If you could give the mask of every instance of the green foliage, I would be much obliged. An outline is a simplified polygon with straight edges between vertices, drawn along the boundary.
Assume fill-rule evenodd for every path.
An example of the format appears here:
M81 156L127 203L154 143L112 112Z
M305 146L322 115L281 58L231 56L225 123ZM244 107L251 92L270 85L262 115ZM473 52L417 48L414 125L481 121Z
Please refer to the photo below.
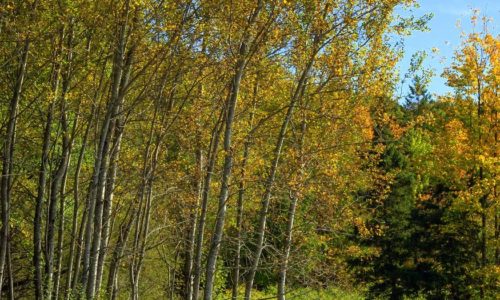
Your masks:
M300 300L316 299L327 300L361 300L366 298L363 295L363 291L358 291L354 290L352 291L342 290L337 288L331 287L333 288L322 289L304 288L300 288L289 291L287 295L287 299ZM252 295L253 299L270 299L275 297L276 293L275 289L269 289L263 291L257 290L253 290ZM231 294L229 290L224 294L215 299L230 299ZM244 292L243 285L240 288L240 293Z

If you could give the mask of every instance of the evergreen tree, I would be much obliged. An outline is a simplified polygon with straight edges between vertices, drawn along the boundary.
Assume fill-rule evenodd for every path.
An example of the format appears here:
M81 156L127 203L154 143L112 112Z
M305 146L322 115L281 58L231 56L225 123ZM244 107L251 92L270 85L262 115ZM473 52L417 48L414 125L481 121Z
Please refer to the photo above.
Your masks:
M418 75L415 75L412 80L412 84L409 87L409 92L405 99L404 108L414 114L421 114L424 108L428 106L432 101L432 96L429 92L427 86L426 80L422 77Z

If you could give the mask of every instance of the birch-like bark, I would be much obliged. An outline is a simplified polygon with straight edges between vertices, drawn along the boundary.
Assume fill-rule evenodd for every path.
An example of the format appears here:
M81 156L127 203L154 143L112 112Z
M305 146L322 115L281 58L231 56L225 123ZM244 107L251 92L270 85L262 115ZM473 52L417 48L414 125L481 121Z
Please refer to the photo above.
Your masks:
M69 141L64 99L61 99L61 118L60 120L63 130L62 154L58 164L51 177L52 177L49 193L48 210L46 225L46 261L45 265L46 297L51 300L53 291L54 265L55 239L55 227L57 212L57 206L59 190L63 177L64 177L69 160ZM59 45L58 45L54 55L54 63L52 79L52 91L54 95L52 111L59 98L58 93L61 69L61 65L59 61L59 57L62 51L63 42L66 29L62 28L59 35Z
M235 261L233 273L232 300L237 300L238 296L238 290L240 275L240 271L242 239L242 227L243 219L244 201L245 185L246 167L249 155L250 146L251 140L251 132L249 132L246 138L244 145L243 157L242 161L240 177L238 196L237 206L236 227L237 232L236 237ZM250 128L253 128L254 113L255 109L257 95L258 89L258 78L257 78L254 86L253 95L253 107L252 111L250 115Z
M64 235L64 228L65 224L64 219L65 203L65 199L67 176L67 168L69 167L71 158L69 158L67 167L61 183L60 194L59 218L58 237L56 253L57 260L55 264L55 267L57 271L55 275L54 284L54 299L59 299L61 281L61 277L63 273L62 264L63 257Z
M116 245L114 248L110 263L106 291L107 297L112 300L116 299L117 293L117 280L119 267L129 236L133 224L136 216L136 211L130 206L128 212L123 222L120 226L118 241L117 240Z
M46 236L47 249L46 274L46 295L48 299L52 298L53 286L55 247L55 229L57 213L58 196L60 192L60 188L69 162L69 142L66 136L63 143L63 154L53 177L50 190L50 198L48 211L47 228L47 238Z
M91 129L97 114L96 105L93 105L90 113L90 117L87 124L80 149L73 180L73 202L72 231L71 236L69 262L68 260L68 274L66 284L66 290L65 299L69 300L71 293L76 286L79 273L81 260L83 235L85 226L86 214L85 212L83 213L80 226L78 226L78 214L80 203L80 194L79 190L80 184L80 174L83 161ZM103 64L99 78L99 82L93 97L94 103L98 102L104 82L104 76L107 63L107 59Z
M292 117L294 109L301 96L304 87L305 87L309 73L312 67L315 57L316 51L310 59L302 73L294 93L291 99L284 119L282 123L273 154L273 159L270 171L265 183L265 191L262 200L261 209L259 215L259 221L257 229L257 240L254 260L249 271L245 289L245 299L250 300L255 274L258 268L260 258L264 245L264 240L266 227L267 217L271 195L279 162L284 141L288 125Z
M263 7L263 1L258 1L257 7L249 18L248 27L245 32L242 39L239 51L238 59L233 77L229 96L227 102L227 111L225 120L224 143L223 142L225 154L223 170L221 182L221 188L218 199L218 209L214 231L211 241L206 266L206 280L204 292L204 300L211 300L213 295L213 287L215 276L217 259L222 239L229 192L229 184L231 176L233 161L232 139L234 118L241 81L248 61L248 50L250 38L250 29L256 21Z
M83 268L82 285L85 290L88 299L93 299L95 296L95 289L98 255L100 240L100 236L102 221L102 201L106 176L108 170L107 166L109 157L110 136L113 119L118 114L120 98L119 100L120 84L123 79L125 46L127 35L127 24L129 9L129 0L125 4L125 8L123 20L119 30L119 34L117 46L114 55L111 96L107 106L105 119L103 121L100 133L99 144L94 165L94 170L89 190L88 210L85 232L85 247L83 257Z
M277 296L277 300L285 300L286 290L286 279L291 248L292 242L293 231L293 227L295 219L297 204L299 196L299 192L296 190L292 190L290 193L290 202L287 219L287 225L285 233L285 239L283 255L281 260L278 283ZM304 162L303 148L305 135L306 125L306 121L304 116L301 126L301 134L299 144L300 161L299 172L299 177L298 181L299 185L297 188L301 187L303 178Z
M93 245L91 254L92 258L89 278L93 279L90 283L94 285L93 293L95 297L99 297L98 285L102 277L103 265L106 248L102 248L102 242L107 243L107 237L109 233L109 215L111 211L111 203L113 196L114 183L117 170L117 166L116 161L118 158L124 126L122 106L125 98L126 91L129 81L133 59L133 49L127 55L123 69L123 74L119 84L118 102L113 111L112 120L107 136L111 143L107 143L105 149L105 158L101 175L99 180L98 195L96 202L95 226L94 230ZM107 177L110 172L111 176Z
M201 149L197 149L195 154L196 158L196 162L197 167L194 176L194 189L196 192L196 201L195 205L191 209L190 217L189 232L187 242L187 248L185 260L184 273L184 277L185 298L189 300L193 299L193 270L194 260L195 244L197 223L198 219L197 213L201 202L202 194L202 183L203 161L203 157Z
M277 296L277 300L285 300L286 290L286 278L288 267L288 263L290 254L292 239L293 224L294 224L296 208L298 199L298 195L293 192L290 198L290 204L288 212L287 225L285 235L285 241L283 257L281 261L279 274Z
M66 47L67 51L65 59L67 64L62 69L62 73L61 77L62 81L61 102L61 125L63 132L63 151L61 161L61 163L66 162L63 166L64 170L64 173L61 180L60 196L59 221L57 251L57 260L56 264L57 272L54 284L54 299L59 299L60 285L62 273L63 250L64 240L64 219L65 203L66 185L72 150L73 148L73 143L76 136L76 129L78 125L78 117L74 119L72 126L72 131L70 135L68 124L66 108L66 98L69 91L73 72L71 66L73 55L72 51L74 34L72 20L71 22ZM79 114L80 106L78 106L77 115Z
M132 261L130 268L131 294L131 300L139 300L139 279L146 248L147 238L149 230L152 194L154 178L160 147L160 141L157 141L153 153L149 154L149 150L152 140L152 134L145 152L145 166L144 189L141 193L142 195L140 199L139 215L136 219L134 245Z
M44 134L41 163L39 175L39 182L37 199L35 211L34 226L34 256L33 260L35 269L35 298L39 299L43 298L43 287L41 269L41 260L40 256L42 251L41 244L42 217L43 201L45 194L46 186L46 182L48 175L47 169L52 125L55 106L58 98L58 94L60 69L59 56L62 48L62 44L64 36L64 29L61 29L59 36L59 45L55 46L52 59L54 60L50 80L51 86L51 90L54 96L48 108L47 119ZM52 279L53 269L52 271L54 248L54 226L50 222L50 217L55 218L55 207L50 207L51 198L57 197L58 190L52 191L48 200L49 208L49 218L46 223L47 227L46 233L47 235L45 239L46 243L45 247L46 251L45 273L46 277L46 296L50 298L52 290ZM51 183L52 189L54 181L59 178L54 178Z
M110 162L110 175L107 180L105 192L103 214L103 219L101 239L101 250L99 254L97 270L96 289L97 293L100 290L105 259L107 255L110 231L111 211L112 211L114 190L118 167L118 161L123 133L123 125L121 120L118 120L118 124L115 131L115 140Z
M6 132L3 145L2 168L0 183L0 194L1 214L2 226L0 230L0 296L2 291L9 233L10 209L12 174L14 163L14 156L15 140L18 108L25 76L28 56L30 45L30 39L26 38L22 50L13 93L8 110L8 118ZM34 6L36 8L36 1Z
M216 269L216 262L222 238L226 211L226 203L228 198L229 188L229 181L232 169L233 157L231 146L232 130L237 96L243 72L244 61L242 59L239 64L237 73L233 80L231 95L228 104L225 126L224 141L224 147L225 155L221 186L221 190L219 196L218 212L217 214L215 227L211 242L207 259L206 272L206 280L204 292L204 299L208 300L212 299L213 287Z
M23 46L20 53L20 57L17 71L15 75L15 79L12 97L9 104L8 111L8 117L5 136L4 135L2 162L2 169L0 181L0 202L2 226L0 229L0 295L2 295L3 282L5 269L6 258L8 247L10 220L10 209L11 191L12 175L14 164L14 156L16 132L18 108L26 73L27 63L31 42L29 33L23 42ZM30 13L34 14L37 8L38 0L35 0L31 6ZM0 26L3 26L3 20L0 20Z
M208 158L207 166L205 176L203 183L202 197L201 201L198 224L196 232L196 238L195 253L193 269L193 294L192 299L198 299L198 297L201 279L201 266L203 250L204 235L208 203L211 181L216 162L218 149L221 134L223 127L224 108L222 110L218 120L213 129L210 142L209 149L207 154Z
M13 300L15 299L14 282L12 267L12 263L11 246L11 241L9 240L7 247L7 270L9 282L8 281L9 286L9 290L8 297L9 300Z
M48 174L47 168L50 142L50 132L52 124L53 114L53 108L54 104L52 103L48 109L47 118L44 131L43 139L42 152L38 183L36 204L35 208L33 240L34 250L33 256L34 272L35 299L43 299L43 284L41 260L42 248L42 222L43 204L45 193Z
M59 299L61 280L61 276L63 272L62 268L63 254L65 218L64 214L65 208L66 185L71 158L74 140L76 136L76 129L78 125L78 118L75 119L72 125L72 132L70 137L63 137L63 156L61 160L65 161L64 172L61 182L60 190L59 223L58 233L57 254L57 260L56 264L57 272L54 284L54 292L55 290L54 298ZM67 120L65 104L66 98L66 94L69 89L69 80L65 80L63 84L62 106L62 120L61 120L63 131L66 136L69 134L69 129L67 125ZM68 276L72 276L69 273ZM77 113L79 113L79 109Z
M83 137L82 144L79 152L73 183L74 181L73 192L73 209L70 246L70 250L68 262L68 274L66 280L65 294L64 298L68 300L71 294L71 290L74 288L74 284L73 279L78 277L78 271L74 273L73 270L74 269L75 253L77 251L82 252L77 249L80 249L80 245L77 246L78 223L79 199L79 180L81 168L91 127L94 117L94 109L92 109L91 116Z

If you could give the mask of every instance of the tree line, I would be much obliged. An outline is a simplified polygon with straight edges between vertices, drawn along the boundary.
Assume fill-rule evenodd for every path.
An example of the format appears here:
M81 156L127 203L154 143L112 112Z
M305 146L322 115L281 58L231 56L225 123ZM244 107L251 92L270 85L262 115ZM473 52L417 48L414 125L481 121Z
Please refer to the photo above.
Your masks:
M394 41L416 30L425 30L429 16L403 17L396 12L419 4L412 0L282 0L278 1L114 0L97 1L65 0L1 1L0 6L0 102L1 166L0 295L9 299L225 299L258 299L265 294L284 299L303 289L355 291L372 298L426 297L431 299L494 298L498 291L499 267L498 174L499 38L487 29L488 20L473 16L472 23L485 23L484 30L467 35L444 75L454 92L434 97L425 89L429 80L416 61L410 73L413 80L405 102L396 95L399 84L396 66L403 54L401 44Z

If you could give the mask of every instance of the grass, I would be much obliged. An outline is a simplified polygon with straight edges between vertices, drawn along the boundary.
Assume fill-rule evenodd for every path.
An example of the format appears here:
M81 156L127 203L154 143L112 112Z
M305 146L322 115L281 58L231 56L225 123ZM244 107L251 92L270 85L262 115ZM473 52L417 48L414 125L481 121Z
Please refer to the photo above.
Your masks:
M299 288L301 289L290 290L286 295L287 300L312 300L316 299L327 300L361 300L365 298L361 292L353 291L346 291L339 289L335 288L331 288L320 290L309 288ZM276 299L276 289L275 288L264 291L253 290L252 295L252 299L258 300L271 299ZM231 291L225 291L224 293L219 295L216 299L224 300L227 299L231 299ZM239 290L239 298L243 299L244 289L242 285Z

